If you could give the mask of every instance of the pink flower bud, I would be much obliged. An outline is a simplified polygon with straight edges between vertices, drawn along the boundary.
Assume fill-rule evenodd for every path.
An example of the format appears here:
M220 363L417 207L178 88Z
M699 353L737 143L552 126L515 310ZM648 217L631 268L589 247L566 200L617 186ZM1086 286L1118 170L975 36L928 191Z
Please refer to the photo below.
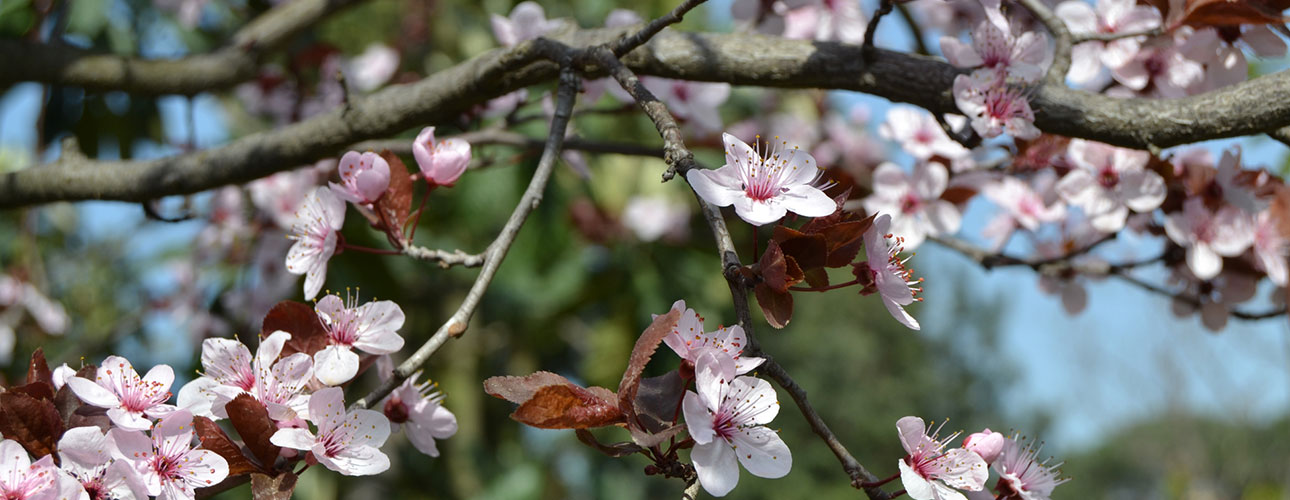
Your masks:
M983 431L969 435L963 442L963 447L968 450L976 453L982 457L988 464L994 462L1001 452L1005 442L1005 436L1000 433L992 431L986 427Z
M418 134L413 145L413 154L424 177L433 185L452 186L467 168L472 157L470 144L466 141L458 139L450 139L435 143L434 127L426 127Z
M390 181L390 167L386 161L375 153L369 152L361 154L355 151L351 151L343 155L339 163L338 170L342 184L330 183L331 187L337 196L347 201L358 204L369 204L377 200L387 189Z

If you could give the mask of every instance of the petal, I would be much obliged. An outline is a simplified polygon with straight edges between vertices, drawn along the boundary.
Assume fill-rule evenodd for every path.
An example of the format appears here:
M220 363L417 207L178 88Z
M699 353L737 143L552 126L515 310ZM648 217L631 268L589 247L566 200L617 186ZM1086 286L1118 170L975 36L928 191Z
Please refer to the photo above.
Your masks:
M1267 58L1272 57L1280 57L1285 55L1287 47L1284 41L1270 29L1266 26L1253 25L1246 28L1241 35L1241 38L1258 56Z
M174 371L169 365L161 364L150 369L144 377L143 382L147 384L154 384L156 392L164 392L168 390L173 383L174 379Z
M404 313L396 303L386 300L365 303L357 309L357 320L360 326L360 337L373 332L382 331L394 332L403 326L405 319ZM401 348L402 341L400 339L399 343Z
M0 477L9 478L21 477L25 475L31 464L30 457L24 448L16 441L9 439L4 439L0 444Z
M390 421L380 412L371 410L360 409L349 412L346 416L346 427L353 435L346 446L370 446L379 447L383 445L390 435Z
M712 412L716 412L719 408L734 376L734 360L728 356L719 355L711 351L707 351L695 360L695 388L705 406Z
M329 322L333 318L337 318L340 314L344 312L345 307L344 300L336 294L329 294L316 303L315 307L315 311L325 323Z
M724 148L726 162L725 166L731 166L741 172L748 172L756 165L762 161L760 155L747 144L729 133L723 133L722 137Z
M291 339L291 333L279 330L272 333L268 336L262 339L257 349L256 357L256 361L264 366L271 366L274 360L278 358L286 342Z
M315 190L314 194L324 217L324 222L333 230L339 230L343 226L345 211L345 203L336 197L332 191L326 187L320 187Z
M354 476L375 475L384 472L390 468L390 462L388 457L378 449L370 446L345 447L334 456L329 456L315 454L319 462L328 468L347 476Z
M118 428L108 430L107 436L114 446L111 451L112 455L116 458L124 460L139 460L143 457L151 454L153 450L152 441L144 433L137 431L129 431Z
M750 473L756 476L766 478L779 478L788 474L792 465L792 457L789 449L780 437L776 431L764 426L756 426L742 428L731 437L738 460Z
M457 419L453 413L439 404L428 400L423 400L414 406L410 420L422 432L436 439L445 439L456 434L458 427Z
M231 339L211 338L203 341L202 346L201 362L207 376L222 383L233 384L240 381L240 375L251 371L251 354L248 348L239 341Z
M187 483L195 488L199 488L212 486L222 481L228 476L229 468L227 461L215 452L202 449L196 449L187 453L179 464L179 472Z
M330 386L339 385L352 379L357 373L359 366L359 356L346 347L332 345L325 348L314 355L314 376L321 382Z
M780 406L774 389L769 382L763 379L749 376L739 376L732 381L730 390L731 396L738 395L740 400L727 403L723 402L723 407L738 408L741 415L750 415L739 423L745 425L763 425L772 421L777 414Z
M1061 299L1064 310L1070 315L1076 315L1083 311L1087 305L1088 298L1087 293L1084 287L1077 283L1071 282L1064 285L1061 289Z
M1090 225L1095 229L1104 233L1110 233L1117 232L1124 228L1128 213L1128 208L1123 206L1119 206L1110 210L1100 213L1089 214L1090 220Z
M984 459L978 454L963 448L954 448L949 450L942 456L936 459L930 466L934 468L934 477L952 488L976 491L982 490L989 476L989 469Z
M937 199L945 190L948 185L948 171L944 165L936 162L930 162L914 168L913 181L915 193L921 198L925 200Z
M404 431L407 437L418 451L430 457L437 457L440 455L434 436L416 423L409 421L404 426Z
M326 277L327 267L327 262L334 251L336 242L336 233L329 233L326 238L322 252L307 270L303 289L306 300L312 300L321 290Z
M900 459L898 462L902 484L906 490L906 494L913 500L946 500L944 499L938 499L931 482L920 475L912 468L907 464L906 460Z
M923 214L930 228L927 232L933 235L950 234L956 232L960 229L962 222L962 216L954 205L947 201L936 199L929 202L924 205Z
M198 416L203 416L215 420L219 419L213 414L212 406L216 398L216 393L212 390L222 384L209 377L202 376L182 386L177 397L177 405L181 408L185 409Z
M818 188L806 185L798 185L792 187L782 195L784 208L799 215L807 217L821 217L833 214L837 209L837 203Z
M943 54L950 64L960 68L970 68L981 66L984 62L980 56L972 46L964 43L956 37L943 36L940 41L940 46Z
M734 450L724 440L718 439L706 444L696 444L691 453L691 459L696 470L699 482L708 493L716 497L726 496L737 485L739 477L739 467Z
M693 440L699 444L710 443L715 435L713 427L713 414L707 407L700 396L692 391L687 391L683 399L682 408L688 432Z
M336 427L342 424L345 411L343 392L340 388L330 387L316 391L311 395L309 405L310 419L319 429L320 434L328 433Z
M1147 212L1159 207L1166 197L1166 187L1163 179L1156 172L1145 170L1136 170L1134 171L1123 172L1118 188L1119 193L1127 206L1137 212Z
M1204 243L1196 243L1187 248L1186 259L1188 266L1197 277L1202 280L1209 280L1217 276L1222 269L1223 265L1222 257L1213 251L1210 246Z
M385 174L374 169L361 172L356 176L355 183L357 192L363 197L363 201L370 202L377 200L386 190L389 186L390 178L387 165Z
M686 178L695 192L705 201L718 207L731 206L736 200L746 198L743 190L736 178L732 179L733 169L738 168L728 165L716 170L693 169L686 173Z
M921 329L919 322L906 311L903 306L895 301L883 296L883 302L890 314L899 322L908 328L916 331Z
M270 438L271 443L280 447L302 450L310 450L318 440L309 430L300 428L283 428L277 430Z
M1084 205L1093 194L1095 187L1095 181L1092 175L1086 170L1072 170L1057 183L1055 189L1059 195L1069 203L1076 205Z
M915 416L907 416L897 420L897 424L898 435L903 447L908 454L921 453L933 448L937 445L926 433L926 426L922 418Z
M736 199L734 204L737 215L747 223L757 226L769 224L779 221L786 215L787 209L781 202L779 198L773 198L763 201L757 201L745 196Z
M111 458L110 448L111 444L106 435L96 426L85 426L67 430L58 442L58 451L62 461L72 461L86 468L91 469L106 464Z
M112 392L97 383L81 377L70 377L66 383L77 397L89 405L105 408L112 408L121 405L120 399Z

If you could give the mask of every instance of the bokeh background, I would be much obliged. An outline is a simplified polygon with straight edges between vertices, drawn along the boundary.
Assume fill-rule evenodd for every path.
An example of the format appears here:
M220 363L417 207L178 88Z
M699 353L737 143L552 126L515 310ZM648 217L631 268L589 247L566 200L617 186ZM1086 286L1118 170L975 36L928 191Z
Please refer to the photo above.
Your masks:
M1058 488L1054 498L1290 499L1290 326L1285 317L1255 322L1231 321L1223 332L1206 332L1195 317L1174 317L1168 299L1113 280L1087 283L1089 307L1076 317L1064 312L1058 299L1041 292L1028 269L984 270L954 253L928 242L911 263L926 280L926 301L912 309L925 328L909 332L890 318L876 297L860 297L851 289L798 297L793 323L778 332L759 322L757 337L807 390L826 421L863 464L879 476L892 475L902 454L893 423L904 414L949 421L948 430L1014 430L1041 439L1072 481ZM683 298L712 324L735 321L712 241L683 183L658 183L664 165L656 159L584 154L591 177L561 166L504 264L466 336L449 343L427 366L462 425L434 460L393 438L394 470L374 478L345 478L319 469L303 476L298 498L648 498L680 495L680 482L643 476L644 458L608 459L579 444L572 432L529 429L507 419L513 405L484 395L480 382L490 376L552 370L588 384L615 387L635 338L654 314ZM176 223L153 220L136 204L86 202L0 212L0 272L32 284L64 308L69 322L60 336L20 313L0 312L16 333L16 345L0 362L9 381L22 372L26 355L42 346L52 363L96 363L109 354L127 355L138 367L164 362L192 375L203 335L252 337L265 310L279 299L300 299L299 280L281 276L287 241L254 211L248 194L236 203L207 194L161 200L153 210L165 217L192 216ZM56 158L60 139L75 136L86 153L101 158L151 158L220 144L277 125L257 110L254 88L152 98L24 83L0 90L0 173ZM329 18L288 47L273 63L302 82L299 99L329 106L320 60L357 57L375 42L400 51L393 83L411 81L497 46L487 15L510 12L511 1L371 0ZM140 57L170 57L210 50L270 4L262 0L77 0L62 7L66 26L36 25L36 0L5 0L0 6L0 37L60 30L65 42ZM498 146L476 147L476 164L455 187L434 192L416 237L423 246L481 251L500 228L536 164L536 153ZM402 332L412 346L425 339L457 307L476 271L350 252L331 260L328 288L360 287L363 294L401 303L409 319ZM895 145L875 139L889 102L846 92L735 90L720 111L725 124L771 135L821 124L827 115L861 117L850 130L873 139L873 156L908 162ZM778 481L742 475L736 498L855 498L837 462L786 399L776 423L795 458L792 474ZM574 129L586 138L657 145L652 125L635 113L580 115ZM601 26L611 9L625 6L648 18L672 8L672 1L542 1L549 17L571 18L584 27ZM634 197L647 197L687 213L667 236L649 242L622 222ZM1215 152L1239 142L1250 162L1287 174L1286 149L1265 138L1204 143ZM729 0L698 8L678 29L728 31L732 26ZM1097 251L1112 261L1158 254L1160 238L1123 238ZM879 45L903 50L915 46L908 27L895 15L878 30ZM995 208L974 200L959 236L975 243ZM344 234L351 241L378 247L384 243L351 212ZM535 87L522 113L541 113L540 96L551 88ZM1169 273L1160 266L1139 271L1141 278L1163 284ZM751 242L750 229L729 214L737 242ZM538 119L515 128L535 138L546 134ZM1271 306L1274 291L1264 286L1252 306ZM1286 61L1261 61L1252 72L1282 70ZM650 372L673 369L674 359L659 355ZM699 150L705 164L719 165L718 149ZM476 121L441 126L441 134L479 126ZM1017 238L1007 250L1025 256L1029 244ZM928 29L924 40L935 50L940 33ZM915 0L907 8L917 16L930 0ZM620 107L611 96L589 106ZM603 439L626 439L625 432L605 431ZM244 487L224 498L246 498Z

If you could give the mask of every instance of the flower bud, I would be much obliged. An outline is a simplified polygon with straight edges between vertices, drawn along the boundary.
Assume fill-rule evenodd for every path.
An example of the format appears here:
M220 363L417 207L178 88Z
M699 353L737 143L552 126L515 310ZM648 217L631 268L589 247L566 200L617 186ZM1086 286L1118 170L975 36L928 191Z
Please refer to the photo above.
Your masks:
M1005 439L1004 435L986 428L983 431L969 435L963 442L963 448L976 453L982 457L988 464L993 462L1000 454L1004 445Z
M413 145L413 153L420 170L427 181L433 185L452 186L467 168L472 157L470 144L464 140L456 139L449 139L436 143L434 135L434 127L426 127L417 136Z

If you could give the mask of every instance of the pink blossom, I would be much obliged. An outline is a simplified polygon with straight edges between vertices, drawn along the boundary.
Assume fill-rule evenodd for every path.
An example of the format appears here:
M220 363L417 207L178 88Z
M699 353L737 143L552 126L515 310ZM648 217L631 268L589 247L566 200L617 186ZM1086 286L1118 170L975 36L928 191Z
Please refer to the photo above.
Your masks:
M376 89L388 82L398 69L400 58L399 51L380 43L373 43L366 48L363 53L351 59L345 64L347 77L354 87L363 92L368 92Z
M1212 189L1216 188L1226 202L1250 214L1262 211L1269 204L1264 200L1259 198L1251 185L1245 183L1245 176L1254 172L1241 168L1241 162L1242 151L1238 145L1224 151L1218 165Z
M247 186L252 203L261 212L268 215L280 229L289 230L298 222L297 212L308 195L319 182L321 178L335 169L337 163L335 159L326 159L315 165L277 173L251 182Z
M689 232L690 207L686 204L673 202L664 197L654 196L634 196L628 200L622 214L622 222L641 242L650 242L666 237L670 240L683 240Z
M388 187L390 179L390 167L384 158L374 152L359 153L354 150L346 153L341 157L338 168L341 184L329 183L333 193L340 198L355 204L366 205L373 203L382 196Z
M931 427L925 427L923 419L915 416L906 416L897 421L897 427L902 445L908 454L898 462L902 482L910 498L914 500L966 500L958 490L981 491L989 475L988 467L984 459L978 454L963 448L954 448L944 452L945 444L957 437L957 432L942 441L937 440L938 431L931 431Z
M693 309L687 308L684 300L677 300L670 309L682 312L677 324L663 340L682 359L691 363L697 363L699 357L708 352L713 352L722 357L728 357L735 362L735 375L743 375L764 363L764 358L741 356L747 344L747 338L740 324L727 327L723 326L712 332L705 331L704 320Z
M437 384L428 381L418 385L415 381L421 376L421 372L416 372L401 385L393 390L383 403L384 413L397 431L401 423L409 439L418 450L431 457L440 456L435 440L449 438L457 432L458 427L455 415L442 405L443 395L436 390Z
M1179 34L1173 37L1161 37L1148 42L1130 59L1122 65L1112 68L1112 75L1119 83L1135 91L1146 92L1160 97L1173 98L1182 97L1192 93L1204 79L1204 68L1202 63L1187 57L1177 49L1184 43L1185 35Z
M507 18L493 13L490 17L493 33L503 46L510 47L517 45L522 42L534 39L544 35L549 32L560 28L564 24L558 21L546 19L544 9L538 3L531 1L524 1L514 7Z
M678 120L690 126L697 135L706 136L721 130L722 124L719 107L728 100L731 90L730 84L722 82L700 82L653 77L641 77L642 85L665 104ZM615 83L606 88L610 94L624 102L635 102L629 94Z
M1016 89L1009 87L1006 81L990 70L978 70L969 75L957 75L954 81L953 91L957 107L970 118L973 129L984 138L994 138L1006 132L1015 138L1028 140L1037 138L1041 133L1033 124L1034 116L1026 96Z
M1047 39L1036 31L1028 31L1018 34L1012 32L1013 28L1001 17L997 20L986 20L977 25L971 34L972 45L965 44L955 37L946 36L941 39L942 52L950 63L960 68L987 68L1000 75L1006 75L1024 82L1034 82L1043 76L1047 55Z
M1254 229L1251 219L1236 207L1226 205L1215 212L1208 209L1201 198L1192 197L1186 200L1182 211L1171 214L1166 218L1165 227L1167 235L1176 243L1186 248L1186 260L1193 273L1202 280L1212 279L1223 269L1222 257L1236 257L1252 245L1254 240Z
M1267 58L1281 57L1286 54L1286 44L1272 29L1264 25L1244 25L1218 28L1209 27L1198 30L1179 48L1180 52L1205 65L1205 81L1210 89L1231 85L1245 81L1248 77L1248 64L1242 46L1248 47L1257 56Z
M988 184L982 190L981 194L1004 210L987 226L986 233L996 235L995 248L1001 248L1016 227L1020 227L1032 232L1037 230L1042 223L1061 221L1066 215L1065 205L1056 200L1052 204L1026 182L1010 176ZM1051 170L1045 170L1043 174L1036 175L1036 179L1050 187L1057 181Z
M400 307L392 301L374 301L359 305L357 295L345 300L335 294L329 294L317 303L315 309L327 332L329 345L314 355L314 374L319 381L332 386L346 382L356 375L359 365L359 356L352 351L353 347L372 354L389 354L402 348L404 340L396 331L403 326L405 316Z
M1287 286L1287 259L1290 255L1290 238L1280 230L1280 225L1288 215L1276 213L1270 208L1258 214L1255 228L1253 245L1254 255L1258 264L1267 274L1270 280L1275 284L1282 287Z
M852 0L822 0L822 1L786 10L783 15L784 23L783 36L787 38L811 40L834 41L857 45L863 42L868 23L860 7L860 2Z
M758 226L778 221L789 211L808 217L818 217L832 214L837 209L837 204L815 185L822 172L809 154L797 148L781 151L779 147L788 145L785 140L763 155L730 134L723 134L726 164L717 170L694 169L687 172L687 179L697 194L707 202L717 206L734 206L737 214L748 223Z
M1010 439L1006 439L999 457L993 464L994 469L1000 474L999 493L1006 498L1019 498L1023 500L1048 500L1056 486L1068 481L1064 478L1059 478L1057 468L1061 463L1049 465L1049 459L1040 462L1036 456L1040 450L1031 443L1023 447L1017 442L1018 436Z
M1062 305L1068 315L1077 315L1087 307L1088 295L1084 285L1084 276L1068 269L1059 274L1041 274L1038 281L1038 286L1041 292L1051 295L1056 295L1061 299ZM1040 259L1055 259L1062 258L1074 251L1087 248L1103 238L1103 233L1094 229L1086 220L1072 228L1068 228L1062 239L1058 241L1047 240L1036 242L1035 247ZM1101 265L1105 263L1100 259L1085 253L1074 258L1073 262L1079 264Z
M910 329L919 330L920 326L917 320L905 311L904 306L923 299L915 297L923 289L918 286L923 280L913 278L913 271L905 266L909 258L901 258L897 255L904 249L901 245L902 239L890 233L891 219L890 214L882 213L875 218L871 227L863 234L867 260L864 264L869 279L874 285L889 313L901 323Z
M766 427L778 413L779 405L775 391L765 380L747 376L735 377L735 365L732 359L709 352L699 358L696 367L695 391L687 391L683 400L683 410L688 431L696 444L690 455L700 483L709 494L720 497L730 492L739 483L739 463L753 475L766 478L784 477L792 467L792 453L775 430Z
M169 389L174 379L173 370L167 365L156 365L141 379L128 360L118 356L108 356L98 369L95 382L79 377L70 377L66 382L79 399L90 405L108 409L107 415L115 425L128 430L149 430L153 425L149 418L159 418L175 411L176 407L164 403L171 397Z
M156 495L158 500L195 499L195 489L213 486L228 477L229 469L227 461L215 452L203 449L193 449L193 415L185 410L179 410L160 420L152 431L150 439L141 432L112 429L108 434L116 444L115 457L119 460L128 460L132 462L149 494Z
M823 120L824 137L819 140L811 152L814 157L823 164L844 168L855 175L862 172L866 175L887 157L883 147L867 132L868 115L866 106L854 106L851 111L845 114L831 111L826 114ZM889 122L893 119L889 112L887 118Z
M1104 232L1116 232L1123 228L1130 209L1139 212L1151 211L1160 206L1166 196L1166 188L1163 180L1156 172L1145 169L1149 156L1146 152L1126 149L1089 141L1075 139L1070 142L1067 158L1074 168L1058 182L1056 189L1067 202L1080 207L1089 218L1094 228Z
M298 353L279 359L279 355L291 335L284 331L276 331L261 340L254 359L246 346L239 341L230 339L205 339L202 348L202 363L205 373L182 388L179 394L179 406L191 410L194 414L217 418L226 418L225 405L240 394L247 393L265 405L271 418L275 420L291 420L307 410L308 397L301 392L312 376L312 359L308 354Z
M980 456L988 465L994 462L1002 452L1005 444L1006 438L1002 433L991 431L988 427L980 432L971 434L963 440L963 448L973 452Z
M887 112L887 119L879 128L879 135L886 139L899 142L902 148L917 160L924 161L936 156L951 160L970 157L970 151L948 136L932 114L921 108L905 105L896 105Z
M342 388L329 387L315 392L311 397L309 407L309 420L317 427L317 435L304 428L285 428L277 430L270 441L277 446L311 452L315 459L329 469L350 476L373 475L386 471L390 466L389 458L379 450L390 434L389 422L380 412L363 409L346 412Z
M52 370L52 383L53 381L55 391L61 389L65 383L67 379L76 375L76 370L70 367L65 363L64 363Z
M1114 35L1141 32L1160 27L1161 15L1157 9L1149 5L1137 5L1134 0L1098 0L1095 12L1092 6L1081 0L1069 0L1058 5L1055 12L1067 25L1073 35L1097 34ZM1101 67L1117 68L1129 62L1140 48L1145 36L1116 39L1108 42L1093 41L1080 44L1072 48L1072 64L1068 76L1077 83L1086 83L1095 79L1100 73Z
M433 185L444 186L453 186L468 167L472 157L470 142L459 139L448 139L436 142L434 134L435 127L425 127L417 136L412 147L413 153L423 177Z
M123 500L144 499L148 497L147 490L137 472L131 466L129 461L116 459L111 454L116 445L110 437L102 432L98 427L89 426L68 429L59 441L58 450L62 471L73 479L82 487L89 500Z
M0 444L0 498L16 500L51 500L68 497L59 483L58 469L54 464L52 455L47 455L33 463L27 452L18 442L5 438Z
M297 222L293 227L289 238L296 241L287 254L286 265L288 272L295 274L305 274L304 295L307 300L312 300L321 289L325 278L328 261L335 252L340 230L343 225L345 213L345 204L326 187L317 187L297 211Z
M940 163L932 162L916 164L910 176L894 163L883 163L873 173L873 194L864 200L864 207L870 213L885 213L891 216L891 232L903 239L904 247L911 250L917 248L927 237L953 233L960 228L962 220L958 210L952 203L939 199L948 186L948 170Z
M1170 283L1183 285L1182 291L1172 302L1172 313L1177 317L1184 317L1196 312L1200 313L1201 324L1208 330L1216 332L1225 328L1231 311L1238 305L1253 298L1257 290L1257 279L1244 272L1230 270L1222 272L1210 280L1200 280L1186 268L1176 268L1170 278Z

